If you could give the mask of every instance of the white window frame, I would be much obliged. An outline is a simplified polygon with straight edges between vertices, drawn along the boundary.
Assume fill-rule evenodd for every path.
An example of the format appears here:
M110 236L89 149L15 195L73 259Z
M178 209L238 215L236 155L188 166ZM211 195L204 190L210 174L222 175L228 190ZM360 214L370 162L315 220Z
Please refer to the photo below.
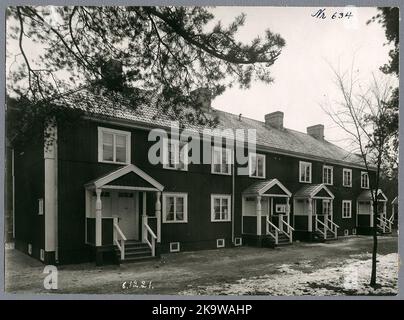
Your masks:
M164 139L163 149L163 153L164 157L163 160L163 167L164 169L184 171L188 171L188 143L185 143L175 139ZM169 155L169 145L171 148L173 145L175 149L175 153L174 166L170 166ZM182 162L184 166L185 167L181 169L180 164ZM180 148L181 144L183 144L183 148Z
M343 168L343 179L342 183L343 187L352 187L352 169ZM345 172L349 173L350 177L350 184L345 184Z
M211 173L214 174L227 175L231 175L232 155L232 149L218 146L212 146L211 165ZM220 152L220 172L216 172L214 168L215 168L214 155L215 150L219 150ZM229 159L229 161L227 164L223 164L223 149L225 149L227 154L227 159ZM223 167L228 167L228 171L230 172L223 172Z
M350 200L342 200L342 217L343 219L347 219L352 218L352 201ZM345 204L349 204L349 215L344 215L344 206Z
M364 189L369 189L369 176L368 172L365 171L361 171L361 188ZM367 177L367 186L364 186L363 183L363 176L366 175Z
M163 223L188 223L188 208L187 204L188 194L186 193L178 193L164 192L162 198L162 205ZM184 220L177 220L176 215L176 200L174 203L174 220L167 220L167 215L166 208L167 198L169 197L179 198L183 198L183 200Z
M265 154L249 153L249 177L256 178L266 179L266 156ZM263 158L263 171L262 169L263 175L261 176L258 175L258 158ZM257 166L256 175L253 175L252 170L252 157L255 156L255 165Z
M286 213L286 204L276 204L275 207L275 213Z
M38 200L38 215L43 215L44 213L44 200L45 199L41 198L39 199Z
M311 183L312 181L312 164L311 162L299 161L299 182L302 183ZM310 171L309 180L302 180L302 168L303 164L305 169L307 164L308 165L310 169Z
M221 238L223 239L217 239L217 243L216 244L217 248L224 248L225 246L225 239ZM222 244L218 244L221 242L222 242Z
M211 194L211 222L231 222L231 195L223 194ZM222 200L223 199L227 199L228 203L228 219L215 219L214 204L214 200L218 198Z
M324 215L327 214L329 215L331 210L330 211L331 205L331 204L330 200L323 199L322 202L322 214L324 214ZM325 204L327 204L328 211L325 214L324 208L325 208Z
M170 242L169 247L170 245L170 252L180 252L180 242ZM173 245L177 245L177 249L173 249Z
M349 236L349 230L348 229L344 229L344 236Z
M241 246L242 244L242 238L240 237L235 237L234 240L234 245L237 246Z
M325 165L323 165L323 183L326 185L333 185L333 166ZM330 170L331 172L331 182L325 181L325 177L324 173L325 169Z
M131 132L107 128L105 127L98 127L98 162L106 163L121 164L130 164L131 162ZM103 157L103 133L113 134L113 159L112 161L104 160ZM126 136L126 161L124 162L116 161L116 135L121 135Z

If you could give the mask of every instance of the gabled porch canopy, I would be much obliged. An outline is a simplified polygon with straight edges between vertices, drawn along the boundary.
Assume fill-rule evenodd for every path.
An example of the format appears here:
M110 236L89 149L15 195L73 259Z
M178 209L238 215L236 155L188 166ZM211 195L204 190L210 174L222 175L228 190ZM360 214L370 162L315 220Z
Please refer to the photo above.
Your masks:
M279 180L275 179L270 179L272 180L260 181L255 183L248 187L243 193L244 196L258 196L279 197L285 197L290 198L292 194Z
M391 204L396 205L398 205L398 197L395 197L392 202Z
M304 186L299 190L298 190L294 196L296 198L301 198L322 199L333 199L335 198L333 194L325 185L326 184L313 184Z
M106 189L126 189L148 191L163 191L164 186L162 185L146 173L134 165L133 164L129 164L100 177L85 184L85 189L97 189L101 188Z
M372 193L375 191L368 190L364 190L358 197L358 201L372 201ZM387 202L388 199L382 191L381 189L378 189L377 193L377 197L378 201L383 202Z

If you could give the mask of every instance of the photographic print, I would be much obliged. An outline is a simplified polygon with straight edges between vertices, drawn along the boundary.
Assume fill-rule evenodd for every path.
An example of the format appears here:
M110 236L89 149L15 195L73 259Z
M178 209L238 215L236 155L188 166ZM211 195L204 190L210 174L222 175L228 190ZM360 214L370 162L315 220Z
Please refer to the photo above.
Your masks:
M190 6L16 5L6 6L5 209L5 290L7 294L61 295L68 294L145 296L168 295L180 298L197 296L289 297L304 296L394 296L398 294L399 148L399 7L389 6L200 6ZM185 313L160 306L152 314ZM222 312L249 312L245 309Z

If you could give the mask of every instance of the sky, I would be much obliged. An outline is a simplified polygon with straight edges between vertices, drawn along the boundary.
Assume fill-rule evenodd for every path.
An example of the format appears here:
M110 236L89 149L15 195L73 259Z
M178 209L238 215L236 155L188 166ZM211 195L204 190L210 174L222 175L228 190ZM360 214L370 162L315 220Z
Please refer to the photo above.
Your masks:
M226 25L242 12L246 14L246 23L239 31L238 40L249 43L256 35L264 35L264 30L269 29L285 38L286 44L279 58L270 69L274 82L270 84L255 81L248 90L241 90L236 86L215 99L211 104L214 108L251 118L264 121L264 115L276 111L284 111L284 127L306 132L306 127L317 124L325 124L325 139L347 148L346 134L337 128L320 106L325 101L336 101L341 96L333 80L331 66L342 71L349 69L354 60L354 65L364 83L370 80L373 72L378 75L380 66L388 62L389 46L385 45L387 41L382 26L377 23L365 24L377 12L376 8L350 8L345 10L352 12L353 17L348 19L331 19L334 12L344 12L344 8L326 8L326 19L319 19L311 17L319 8L310 7L217 7L212 10L216 18Z

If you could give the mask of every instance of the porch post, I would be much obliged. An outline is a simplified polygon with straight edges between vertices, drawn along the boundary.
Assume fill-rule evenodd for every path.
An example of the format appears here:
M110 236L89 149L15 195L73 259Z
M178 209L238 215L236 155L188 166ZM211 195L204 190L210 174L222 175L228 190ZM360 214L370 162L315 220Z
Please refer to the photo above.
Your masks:
M308 201L308 231L311 232L312 232L312 217L313 213L312 210L313 212L312 198L309 198Z
M387 207L386 202L384 202L383 209L383 214L384 218L387 218Z
M160 243L161 241L161 204L160 200L161 192L156 192L156 198L155 209L155 213L157 220L157 242Z
M374 225L374 218L373 201L370 201L370 227L373 227Z
M290 226L290 199L288 196L286 199L286 212L287 218L287 222Z
M146 205L146 192L143 192L143 200L142 217L142 231L141 240L144 244L145 243L146 231L147 216Z
M101 194L102 190L99 188L97 188L96 191L96 246L98 247L102 245L102 207Z
M261 235L262 234L261 223L262 210L261 201L261 196L257 196L256 199L256 205L257 223L257 235Z

